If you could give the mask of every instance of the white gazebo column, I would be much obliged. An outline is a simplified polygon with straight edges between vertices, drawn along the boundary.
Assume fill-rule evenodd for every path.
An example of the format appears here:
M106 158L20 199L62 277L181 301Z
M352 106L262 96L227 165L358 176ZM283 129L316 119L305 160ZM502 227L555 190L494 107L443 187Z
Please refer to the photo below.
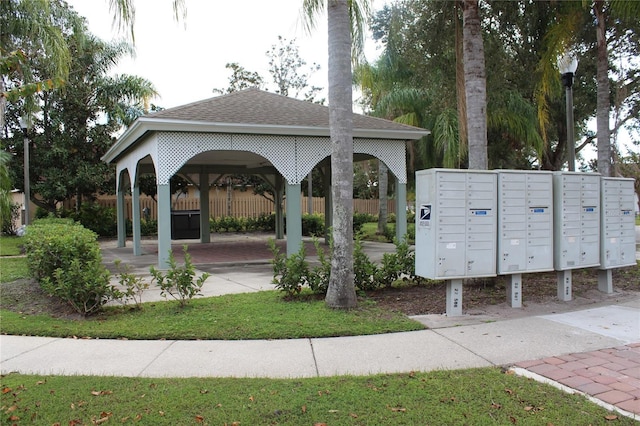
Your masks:
M402 241L407 232L407 225L406 200L407 196L406 187L406 183L401 183L396 177L396 198L395 202L396 206L396 237L398 241Z
M211 239L210 234L210 230L209 219L210 215L209 202L209 173L200 173L199 176L200 208L200 238L202 243L209 243Z
M117 187L116 213L117 229L117 247L126 247L126 230L125 207L125 197L122 182L118 182Z
M287 256L291 256L299 251L302 243L302 227L301 218L302 214L301 207L301 183L291 184L287 182L286 185L286 222Z
M169 182L157 186L158 206L158 212L157 216L158 220L158 267L161 269L169 269L169 252L171 249L171 195Z
M133 184L132 191L132 222L133 244L133 252L134 256L141 256L141 226L140 203L140 191L139 186L137 178Z

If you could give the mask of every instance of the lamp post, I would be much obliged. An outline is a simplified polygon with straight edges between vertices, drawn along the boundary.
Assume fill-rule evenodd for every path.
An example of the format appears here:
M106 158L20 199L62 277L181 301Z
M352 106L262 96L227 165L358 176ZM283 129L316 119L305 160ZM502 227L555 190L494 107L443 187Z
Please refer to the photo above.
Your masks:
M24 225L29 225L30 219L30 188L29 159L30 159L28 131L30 127L29 119L25 117L21 117L19 120L21 128L23 132L24 144L24 215Z
M574 75L576 71L578 63L578 60L575 54L571 52L567 52L557 60L557 65L561 75L561 80L566 92L566 109L567 143L567 151L568 167L569 171L575 171L575 147L574 128L573 97L572 88Z

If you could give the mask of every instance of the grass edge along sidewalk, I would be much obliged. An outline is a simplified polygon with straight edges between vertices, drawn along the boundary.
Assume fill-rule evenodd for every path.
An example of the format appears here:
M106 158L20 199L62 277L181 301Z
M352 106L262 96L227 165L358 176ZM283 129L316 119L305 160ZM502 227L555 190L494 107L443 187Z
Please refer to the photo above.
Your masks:
M299 379L227 378L141 378L74 376L69 377L10 374L1 378L3 424L99 424L107 422L157 424L229 424L242 425L257 424L301 425L428 424L575 425L626 425L637 424L633 420L601 408L580 395L566 393L552 387L495 367L463 370L377 375L358 377L347 376Z

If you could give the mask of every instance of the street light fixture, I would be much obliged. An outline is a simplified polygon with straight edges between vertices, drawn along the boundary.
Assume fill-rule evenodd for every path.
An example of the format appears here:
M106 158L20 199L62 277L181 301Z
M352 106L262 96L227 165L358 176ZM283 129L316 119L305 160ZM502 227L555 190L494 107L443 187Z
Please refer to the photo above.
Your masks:
M575 54L571 52L567 52L562 56L558 58L557 63L558 68L561 74L561 80L566 92L566 109L567 143L567 149L568 167L569 171L575 171L575 148L574 125L573 102L573 97L572 88L574 76L578 65L578 60Z
M29 161L30 157L29 148L29 137L28 133L30 126L30 120L26 117L20 117L19 123L23 133L24 143L24 226L29 225L30 219L30 186Z

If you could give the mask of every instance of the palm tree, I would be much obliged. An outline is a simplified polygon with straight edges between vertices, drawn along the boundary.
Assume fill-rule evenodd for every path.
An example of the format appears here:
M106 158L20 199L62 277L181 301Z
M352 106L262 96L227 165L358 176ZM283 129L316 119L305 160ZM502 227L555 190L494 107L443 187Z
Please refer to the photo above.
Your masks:
M477 169L486 170L488 166L487 145L487 116L486 75L483 40L478 0L463 0L463 51L465 91L469 153L469 169Z
M68 74L71 57L62 30L57 23L60 13L66 13L64 8L50 7L50 0L1 0L0 6L0 128L4 128L6 103L21 100L25 105L26 113L35 113L36 106L33 94L61 86ZM39 56L46 56L50 62L50 72L46 75L39 75L32 70L31 61ZM80 27L81 21L75 18L70 24L75 28Z
M328 47L329 57L328 64L330 131L332 151L331 152L333 216L333 250L331 266L331 276L325 301L328 307L346 309L355 307L357 302L354 283L353 258L353 136L352 109L352 51L361 52L363 43L365 18L369 10L367 0L303 0L303 6L308 26L312 28L315 17L326 7L328 18Z

